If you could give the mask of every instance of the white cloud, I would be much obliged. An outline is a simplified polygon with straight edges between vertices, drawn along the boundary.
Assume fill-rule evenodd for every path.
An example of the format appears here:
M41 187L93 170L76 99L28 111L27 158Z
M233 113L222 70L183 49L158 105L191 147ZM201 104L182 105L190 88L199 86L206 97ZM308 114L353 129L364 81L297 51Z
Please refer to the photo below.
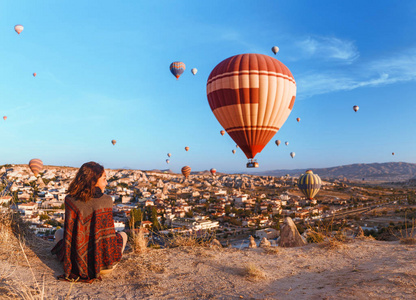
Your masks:
M416 81L416 49L411 50L393 57L385 58L377 60L358 66L354 71L334 72L325 72L321 71L315 74L300 75L297 79L298 93L299 98L306 98L316 95L340 91L352 90L357 88L366 87L374 87L401 82Z
M332 37L309 37L296 43L296 45L301 53L300 57L314 58L313 57L322 59L327 60L337 60L342 62L351 63L359 57L359 53L356 47L352 41L344 40L338 38Z

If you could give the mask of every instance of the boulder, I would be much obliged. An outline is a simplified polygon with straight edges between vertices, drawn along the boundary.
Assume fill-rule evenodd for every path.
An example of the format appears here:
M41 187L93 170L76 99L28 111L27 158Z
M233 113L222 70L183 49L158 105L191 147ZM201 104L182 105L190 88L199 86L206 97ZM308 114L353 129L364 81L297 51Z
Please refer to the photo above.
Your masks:
M255 241L253 236L250 236L249 239L249 248L257 248L257 245Z
M259 247L271 247L271 242L269 240L268 241L266 237L263 237L263 238L260 243Z
M285 218L285 219L281 228L279 246L284 247L297 247L306 245L307 243L302 237L299 233L294 222L293 221L290 217Z
M361 238L364 237L364 232L361 226L358 226L358 231L356 235L357 238Z
M217 248L222 248L222 246L220 242L218 241L220 240L214 239L211 241L211 247L215 248L219 247Z

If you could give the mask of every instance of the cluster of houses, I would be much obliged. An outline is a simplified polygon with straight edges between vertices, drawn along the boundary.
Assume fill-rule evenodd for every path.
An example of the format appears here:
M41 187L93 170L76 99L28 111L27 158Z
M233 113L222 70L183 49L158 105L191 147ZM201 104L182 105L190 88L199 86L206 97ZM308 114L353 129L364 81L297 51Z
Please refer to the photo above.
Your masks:
M181 175L154 171L124 170L106 170L108 182L106 193L112 197L114 202L113 210L116 230L123 230L127 227L131 210L136 207L144 210L148 207L157 211L158 222L168 230L213 231L226 232L231 226L235 232L244 232L243 228L255 228L262 230L277 226L277 220L289 215L296 220L322 217L326 210L314 200L308 200L290 192L297 179L287 176L278 178L269 176L241 175L227 175L213 176L208 174L192 175L186 180ZM17 165L0 168L0 176L4 189L0 195L0 205L8 205L13 209L19 211L23 217L32 223L34 230L38 233L53 231L64 223L64 201L69 184L75 176L77 169L66 167L47 167L35 178L27 166ZM151 227L152 221L143 220L142 227ZM259 236L265 233L259 232Z

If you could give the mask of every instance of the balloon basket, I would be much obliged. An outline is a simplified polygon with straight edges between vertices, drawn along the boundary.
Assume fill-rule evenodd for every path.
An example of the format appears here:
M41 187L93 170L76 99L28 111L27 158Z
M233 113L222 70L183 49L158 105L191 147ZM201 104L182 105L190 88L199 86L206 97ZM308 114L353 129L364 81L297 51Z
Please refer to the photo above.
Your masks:
M250 161L246 164L247 168L258 168L259 166L258 162L254 161Z

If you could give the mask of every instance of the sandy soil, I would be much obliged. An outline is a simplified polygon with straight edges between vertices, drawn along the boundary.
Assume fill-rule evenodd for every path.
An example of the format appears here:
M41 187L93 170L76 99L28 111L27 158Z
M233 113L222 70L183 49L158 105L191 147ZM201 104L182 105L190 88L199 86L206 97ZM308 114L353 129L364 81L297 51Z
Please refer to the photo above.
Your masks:
M114 271L93 284L71 283L56 280L56 276L62 273L63 269L58 261L48 254L49 242L24 247L31 269L20 251L0 252L0 299L11 295L9 288L37 290L36 281L40 289L44 289L45 299L415 299L416 291L416 247L403 245L396 242L382 242L370 240L356 240L333 248L315 244L299 248L283 248L273 247L276 251L271 252L261 248L244 250L195 247L186 247L158 250L152 249L142 254L127 253ZM248 265L258 275L249 275L247 269Z

